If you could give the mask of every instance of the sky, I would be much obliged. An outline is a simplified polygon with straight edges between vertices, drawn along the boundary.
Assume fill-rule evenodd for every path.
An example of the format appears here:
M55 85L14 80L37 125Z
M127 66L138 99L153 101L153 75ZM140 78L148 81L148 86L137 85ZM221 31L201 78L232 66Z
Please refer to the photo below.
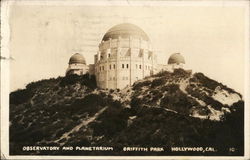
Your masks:
M82 54L85 58L88 64L94 63L94 55L98 50L98 46L107 30L116 25L122 23L131 23L136 25L143 29L149 37L152 44L153 51L158 55L158 63L166 65L169 55L179 52L184 56L187 66L195 72L201 72L209 77L218 81L234 89L244 95L244 74L245 62L244 58L246 49L246 29L246 7L230 5L212 5L208 6L190 5L155 5L151 6L147 5L141 5L137 6L131 5L121 6L93 5L29 5L13 4L10 8L9 24L10 26L10 54L13 59L10 63L10 90L13 91L17 89L24 88L28 83L44 79L66 75L65 74L70 56L77 52Z

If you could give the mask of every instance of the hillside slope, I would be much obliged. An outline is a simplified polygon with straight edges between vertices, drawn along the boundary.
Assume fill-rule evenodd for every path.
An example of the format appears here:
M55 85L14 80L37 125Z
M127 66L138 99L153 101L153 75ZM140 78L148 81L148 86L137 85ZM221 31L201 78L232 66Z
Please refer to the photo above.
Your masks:
M13 92L10 95L10 154L15 155L29 154L76 155L242 155L244 148L244 102L240 94L222 84L210 79L201 73L192 74L180 69L173 72L175 73L163 72L136 82L133 86L120 90L106 90L96 88L95 79L89 75L61 77L54 79L44 80L27 85L26 89ZM26 152L22 151L22 146L110 146L114 147L114 151L58 151L32 151ZM193 147L212 147L216 148L216 152L171 152L170 147ZM168 148L165 152L123 152L122 147L161 147ZM229 149L234 148L234 153Z

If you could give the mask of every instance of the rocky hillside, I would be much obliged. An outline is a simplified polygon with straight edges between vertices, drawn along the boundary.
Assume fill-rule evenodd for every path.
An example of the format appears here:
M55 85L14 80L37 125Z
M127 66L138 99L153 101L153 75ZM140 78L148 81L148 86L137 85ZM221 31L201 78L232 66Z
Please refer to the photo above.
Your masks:
M50 155L242 155L244 148L244 102L241 95L233 90L222 84L210 79L201 73L192 74L183 70L179 69L172 73L168 72L163 72L136 82L133 86L120 90L109 90L97 89L94 77L87 75L79 76L73 75L66 77L60 77L56 79L43 80L38 82L34 82L26 86L26 89L14 91L10 95L10 154L15 155L33 154ZM111 151L95 151L70 150L46 151L23 151L23 146L107 146L115 148ZM171 151L171 147L212 147L216 150L212 152L175 152ZM124 152L122 147L161 147L165 148L164 152L140 152L136 151Z

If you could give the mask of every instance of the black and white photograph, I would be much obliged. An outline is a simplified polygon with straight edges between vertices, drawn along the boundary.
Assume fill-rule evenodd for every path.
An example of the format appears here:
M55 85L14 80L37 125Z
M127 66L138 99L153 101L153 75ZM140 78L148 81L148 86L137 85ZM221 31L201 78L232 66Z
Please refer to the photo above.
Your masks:
M1 159L55 159L66 158L70 159L81 158L95 159L108 157L117 158L141 158L180 159L180 157L193 158L210 158L215 157L247 160L249 156L249 67L249 1L126 1L30 1L6 0L1 2Z

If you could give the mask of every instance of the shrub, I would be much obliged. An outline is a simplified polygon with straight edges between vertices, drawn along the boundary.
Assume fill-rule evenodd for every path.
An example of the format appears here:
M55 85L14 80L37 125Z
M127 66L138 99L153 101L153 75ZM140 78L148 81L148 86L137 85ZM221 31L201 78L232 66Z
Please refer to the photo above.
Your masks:
M18 90L14 92L13 91L10 95L10 104L14 104L16 105L24 103L28 101L32 96L33 95L29 89L21 89L23 90Z
M92 89L95 89L96 87L96 81L95 76L87 74L81 76L74 74L72 75L67 75L66 77L62 78L61 83L60 81L60 86L72 85L77 83L81 83L79 84L84 85Z
M147 80L144 80L146 81L138 82L133 84L133 90L139 90L140 89L144 86L150 86L151 85L151 81Z
M158 78L153 80L151 84L151 87L154 88L154 87L164 85L165 81L165 77L161 78Z

